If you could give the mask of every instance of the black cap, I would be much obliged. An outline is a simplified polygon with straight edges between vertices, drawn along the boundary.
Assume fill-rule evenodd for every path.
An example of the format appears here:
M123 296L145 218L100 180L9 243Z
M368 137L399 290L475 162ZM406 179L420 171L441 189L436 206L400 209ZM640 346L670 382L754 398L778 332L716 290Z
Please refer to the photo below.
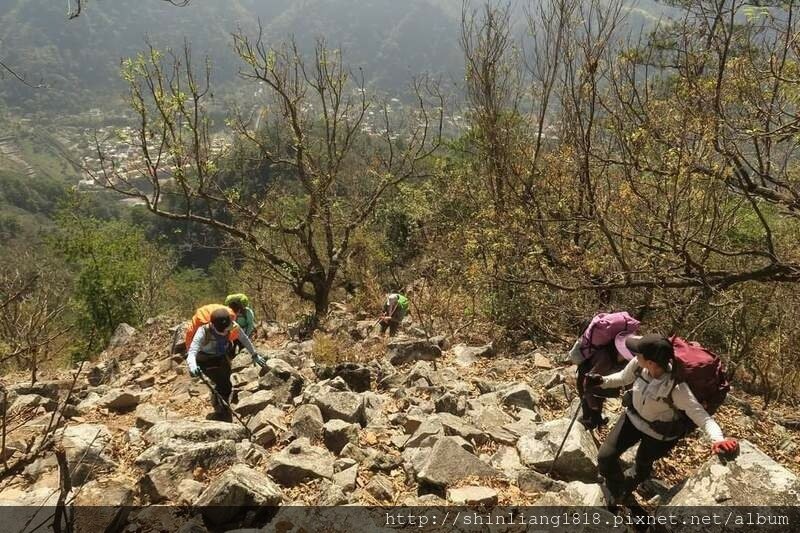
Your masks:
M230 311L226 308L221 308L213 311L210 318L210 321L214 327L218 332L222 332L226 330L231 324Z
M641 337L628 337L625 342L626 347L632 352L642 354L646 359L657 362L661 366L665 368L670 361L674 358L674 349L670 340L662 335L654 334L648 334Z

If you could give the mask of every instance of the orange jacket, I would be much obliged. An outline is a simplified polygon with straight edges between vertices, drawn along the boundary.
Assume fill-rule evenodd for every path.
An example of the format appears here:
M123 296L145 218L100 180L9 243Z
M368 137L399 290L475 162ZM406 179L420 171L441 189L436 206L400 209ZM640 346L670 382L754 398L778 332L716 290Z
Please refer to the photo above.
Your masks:
M236 315L234 311L224 305L216 304L208 304L197 309L192 319L190 327L187 330L185 336L185 345L188 350L196 332L199 328L209 323L212 313L217 310L223 308L227 310L231 318L232 325L236 324ZM228 335L229 341L233 342L238 339L240 327L232 327Z

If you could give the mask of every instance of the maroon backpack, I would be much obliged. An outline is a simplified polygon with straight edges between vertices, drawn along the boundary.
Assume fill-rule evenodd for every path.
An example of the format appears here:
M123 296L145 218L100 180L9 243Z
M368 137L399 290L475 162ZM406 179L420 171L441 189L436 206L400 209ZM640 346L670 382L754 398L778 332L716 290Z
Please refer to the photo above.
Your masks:
M687 384L698 401L709 414L714 414L724 401L731 387L723 364L719 356L695 342L689 342L679 337L672 337L671 340L674 348L675 356L679 363L675 379L676 384L683 382Z

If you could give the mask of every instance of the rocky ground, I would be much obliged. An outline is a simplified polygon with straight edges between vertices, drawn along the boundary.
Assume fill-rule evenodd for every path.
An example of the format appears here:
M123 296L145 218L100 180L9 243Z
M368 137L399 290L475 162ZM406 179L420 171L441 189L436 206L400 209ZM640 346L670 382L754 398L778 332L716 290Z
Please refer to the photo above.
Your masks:
M597 444L605 435L588 433L577 422L570 431L560 459L551 465L575 409L573 368L564 362L564 347L521 345L514 354L500 353L491 345L469 346L441 337L426 339L409 326L405 335L388 341L368 336L371 320L359 320L339 307L326 325L327 335L305 342L291 342L277 325L265 325L257 346L268 359L267 368L254 367L245 352L234 359L234 409L246 425L204 420L210 410L209 391L201 380L189 378L182 357L170 355L169 320L152 320L139 331L121 326L102 358L86 366L80 374L66 373L35 384L7 379L7 411L3 455L8 469L0 482L0 505L55 505L60 496L67 504L110 506L91 515L101 530L110 525L132 532L176 529L189 506L204 506L203 522L192 522L193 529L241 523L238 506L439 505L604 505L606 500L596 481ZM687 438L668 460L659 462L655 479L641 486L637 498L655 512L673 505L800 505L800 434L773 421L787 418L780 410L760 411L753 400L734 393L717 416L726 433L742 441L742 454L736 462L722 465L700 434ZM69 487L61 480L56 451L62 451L69 470ZM53 444L35 458L30 455L51 428ZM149 511L164 504L177 521L173 524ZM617 399L608 404L613 419L621 408Z

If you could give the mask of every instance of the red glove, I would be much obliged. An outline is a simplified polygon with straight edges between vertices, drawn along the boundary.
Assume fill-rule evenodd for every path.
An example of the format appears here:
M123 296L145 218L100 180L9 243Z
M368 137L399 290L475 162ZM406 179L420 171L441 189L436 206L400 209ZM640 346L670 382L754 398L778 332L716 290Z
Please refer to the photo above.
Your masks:
M712 445L712 453L719 455L727 456L731 456L735 457L739 452L739 445L736 439L729 438L722 441L717 442Z

